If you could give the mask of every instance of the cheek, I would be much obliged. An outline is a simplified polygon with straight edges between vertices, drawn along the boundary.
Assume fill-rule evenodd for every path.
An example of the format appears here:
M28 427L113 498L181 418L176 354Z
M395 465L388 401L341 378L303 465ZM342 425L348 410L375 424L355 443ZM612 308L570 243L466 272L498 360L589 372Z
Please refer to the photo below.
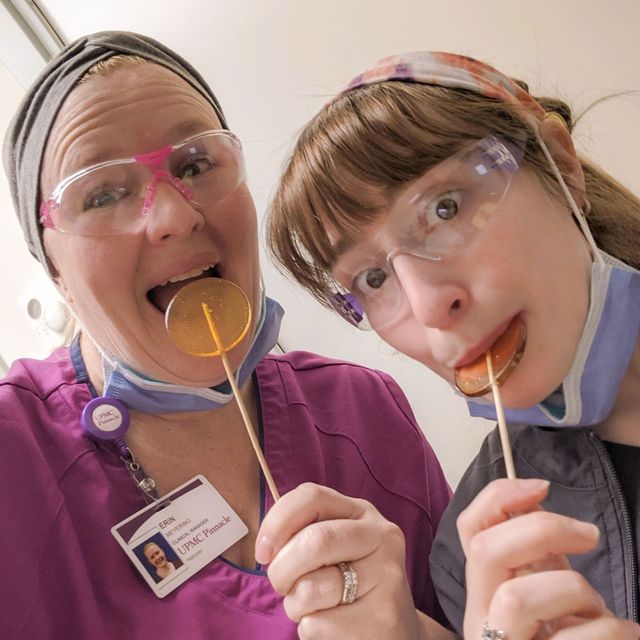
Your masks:
M208 216L210 224L214 224L227 230L240 228L247 231L257 229L257 215L253 199L246 185L244 183L234 192L219 203L218 207L215 206Z
M401 353L419 362L439 375L443 376L443 372L438 369L426 339L424 327L419 326L410 319L406 319L395 326L388 327L377 332L382 340Z
M80 315L84 307L103 306L110 298L112 293L116 293L125 285L131 290L130 276L128 274L135 273L131 257L135 254L123 238L114 243L111 237L108 242L85 238L55 234L57 235L46 243L47 253L50 257L57 271L57 280L62 294L69 303Z

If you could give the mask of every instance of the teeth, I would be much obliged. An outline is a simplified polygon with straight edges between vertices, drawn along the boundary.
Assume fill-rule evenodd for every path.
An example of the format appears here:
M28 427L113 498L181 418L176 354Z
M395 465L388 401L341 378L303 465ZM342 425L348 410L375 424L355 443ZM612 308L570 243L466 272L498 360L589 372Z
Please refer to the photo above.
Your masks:
M210 264L205 266L191 270L191 271L176 275L169 278L166 282L162 283L162 285L169 283L173 283L189 279L197 276L201 274L214 266L214 264Z

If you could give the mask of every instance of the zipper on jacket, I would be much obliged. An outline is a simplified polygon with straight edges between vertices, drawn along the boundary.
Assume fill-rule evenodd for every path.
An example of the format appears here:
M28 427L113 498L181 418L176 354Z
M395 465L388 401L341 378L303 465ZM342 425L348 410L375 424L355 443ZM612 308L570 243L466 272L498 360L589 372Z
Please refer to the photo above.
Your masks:
M625 497L622 491L621 485L610 457L605 445L596 432L592 431L589 435L591 439L595 444L611 478L621 506L623 521L623 542L625 551L628 552L633 561L630 567L631 583L629 591L631 598L630 608L632 621L638 622L638 606L637 602L638 596L636 564L637 562L635 546L632 533L632 526Z

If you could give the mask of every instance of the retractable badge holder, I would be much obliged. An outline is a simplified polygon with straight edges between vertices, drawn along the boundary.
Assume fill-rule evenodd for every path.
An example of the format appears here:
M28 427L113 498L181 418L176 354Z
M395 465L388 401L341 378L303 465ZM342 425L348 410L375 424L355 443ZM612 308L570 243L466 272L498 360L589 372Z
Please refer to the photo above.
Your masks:
M130 415L127 407L122 401L110 396L108 391L105 396L92 399L85 407L81 415L81 425L85 435L98 442L113 442L117 447L121 459L126 466L136 485L144 495L148 503L161 500L155 489L155 481L146 475L143 469L124 440L124 436L130 425Z
M147 476L123 439L131 421L127 407L116 395L112 377L107 384L105 396L90 401L82 412L81 421L84 434L97 441L110 441L115 444L132 477L149 504L110 529L112 534L156 596L162 599L248 534L248 528L236 512L204 475L199 474L160 498L153 479ZM250 328L251 310L247 296L236 284L216 278L204 278L185 285L172 300L165 314L167 330L172 340L184 351L193 355L220 357L253 446L274 499L278 499L279 495L251 423L250 415L245 406L226 353L242 341ZM158 560L151 563L146 553L151 547L157 550Z

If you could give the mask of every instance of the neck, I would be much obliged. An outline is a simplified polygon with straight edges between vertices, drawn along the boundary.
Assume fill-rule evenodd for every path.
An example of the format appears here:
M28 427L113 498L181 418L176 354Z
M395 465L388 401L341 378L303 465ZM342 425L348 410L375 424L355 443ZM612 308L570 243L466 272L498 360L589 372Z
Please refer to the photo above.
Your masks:
M629 366L624 376L612 411L605 421L600 424L597 429L599 435L602 439L612 442L636 446L640 446L640 395L638 391L640 387L640 340L637 345Z
M162 495L187 481L198 473L203 473L228 500L238 491L238 479L247 478L247 486L253 488L259 477L258 463L253 451L236 400L213 411L191 412L182 412L167 414L146 414L135 411L131 413L131 424L124 440L140 461L146 472L155 480L158 491ZM257 393L254 387L253 378L249 378L240 391L249 412L253 433L258 435L259 416L257 406Z
M83 332L80 335L80 346L81 352L90 381L99 395L103 395L104 385L104 380L102 366L102 358L100 353L93 341Z

